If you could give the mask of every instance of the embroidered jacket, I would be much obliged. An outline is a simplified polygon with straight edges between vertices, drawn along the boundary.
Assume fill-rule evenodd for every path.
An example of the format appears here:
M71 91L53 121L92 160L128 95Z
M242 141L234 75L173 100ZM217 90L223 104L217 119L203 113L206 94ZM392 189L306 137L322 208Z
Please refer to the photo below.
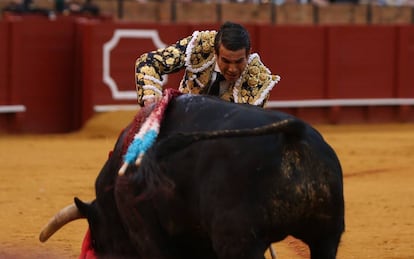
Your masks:
M211 83L212 76L216 62L214 47L214 42L216 31L195 31L192 36L179 40L173 45L144 54L138 58L135 65L136 77L136 86L138 101L141 105L145 100L154 96L162 96L162 75L175 72L185 67L185 71L184 76L180 83L179 91L183 93L203 94ZM262 63L258 54L254 53L249 56L247 65L241 76L233 86L229 87L225 93L221 95L221 99L237 103L247 103L260 106L264 106L273 87L277 84L280 79L279 75L272 75L268 68Z

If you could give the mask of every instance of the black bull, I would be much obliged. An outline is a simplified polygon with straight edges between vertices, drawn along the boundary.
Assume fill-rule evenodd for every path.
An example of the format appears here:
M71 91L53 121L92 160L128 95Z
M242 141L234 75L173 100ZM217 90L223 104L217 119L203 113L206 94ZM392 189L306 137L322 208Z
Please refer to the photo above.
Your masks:
M75 198L75 205L71 205L57 214L44 229L39 238L44 242L57 230L70 221L86 217L89 223L93 247L97 255L106 258L181 258L232 258L243 259L264 258L264 252L271 243L283 240L286 236L291 235L303 241L309 246L312 258L335 258L344 226L344 205L342 172L340 163L334 151L314 128L300 120L284 113L250 106L224 102L213 97L184 95L174 99L168 108L156 143L148 150L139 167L130 164L124 176L118 176L129 126L123 131L96 181L96 200L87 204Z

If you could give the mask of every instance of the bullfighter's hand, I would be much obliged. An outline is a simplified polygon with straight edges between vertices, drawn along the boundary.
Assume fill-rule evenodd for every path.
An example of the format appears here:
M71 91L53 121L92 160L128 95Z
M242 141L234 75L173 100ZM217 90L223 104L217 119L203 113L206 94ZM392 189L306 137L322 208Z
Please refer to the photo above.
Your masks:
M152 97L145 100L144 101L144 106L147 107L157 102L161 99L161 96L152 96Z

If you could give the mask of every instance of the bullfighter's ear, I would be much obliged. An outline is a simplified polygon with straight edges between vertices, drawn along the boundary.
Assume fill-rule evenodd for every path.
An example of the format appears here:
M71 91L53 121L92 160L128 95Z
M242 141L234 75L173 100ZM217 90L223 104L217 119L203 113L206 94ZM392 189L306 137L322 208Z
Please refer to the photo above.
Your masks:
M74 200L75 204L79 211L83 216L87 217L91 215L92 209L90 204L86 203L79 199L80 198L75 197Z

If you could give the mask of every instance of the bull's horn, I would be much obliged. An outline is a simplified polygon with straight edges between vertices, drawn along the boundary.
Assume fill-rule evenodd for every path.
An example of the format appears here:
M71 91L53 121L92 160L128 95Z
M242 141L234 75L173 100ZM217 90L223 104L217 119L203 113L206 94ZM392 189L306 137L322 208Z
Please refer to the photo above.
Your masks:
M42 230L39 236L39 241L43 242L47 241L53 234L66 224L70 222L78 219L85 218L79 211L75 204L72 204L67 206L61 210L53 217L50 220L45 226Z

